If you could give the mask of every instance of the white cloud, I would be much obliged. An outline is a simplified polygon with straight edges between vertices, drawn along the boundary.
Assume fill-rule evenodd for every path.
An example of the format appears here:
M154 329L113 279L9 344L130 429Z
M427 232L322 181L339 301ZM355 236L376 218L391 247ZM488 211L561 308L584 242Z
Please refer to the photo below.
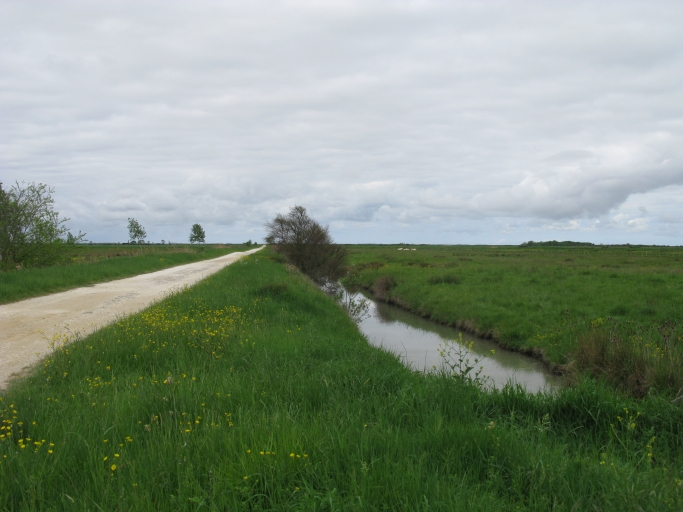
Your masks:
M126 218L135 215L159 239L179 238L195 221L206 225L209 239L259 237L265 220L299 203L333 228L342 240L452 242L465 238L473 242L522 241L531 235L603 236L661 243L679 243L683 208L670 196L666 213L658 210L657 198L683 186L683 7L677 2L658 2L656 7L638 2L565 3L299 2L168 2L0 2L0 180L44 181L57 188L58 207L95 240L124 240ZM650 212L645 216L631 211L634 200Z

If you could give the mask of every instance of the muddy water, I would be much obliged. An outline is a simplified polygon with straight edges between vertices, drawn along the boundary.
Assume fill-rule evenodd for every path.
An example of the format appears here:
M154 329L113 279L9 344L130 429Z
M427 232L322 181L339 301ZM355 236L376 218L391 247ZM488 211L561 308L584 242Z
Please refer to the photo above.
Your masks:
M556 390L563 386L563 378L548 373L541 363L527 356L501 349L498 345L490 341L480 339L457 329L437 324L394 306L372 300L366 297L370 302L369 314L358 326L372 344L382 347L401 356L405 363L418 370L429 371L439 367L444 363L439 351L444 339L458 341L460 334L465 345L473 344L467 356L472 363L476 359L483 358L477 366L482 368L482 376L488 377L488 384L500 389L510 382L520 384L531 392ZM357 293L355 297L364 297Z

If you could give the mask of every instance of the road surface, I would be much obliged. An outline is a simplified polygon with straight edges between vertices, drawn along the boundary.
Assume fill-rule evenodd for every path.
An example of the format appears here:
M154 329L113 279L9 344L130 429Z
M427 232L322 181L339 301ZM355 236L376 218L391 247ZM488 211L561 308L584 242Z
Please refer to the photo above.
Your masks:
M0 306L0 390L5 388L12 379L22 376L51 350L51 343L54 338L63 339L64 335L79 334L86 335L122 317L141 311L173 290L194 284L246 255L255 252L261 248L231 254L208 260L174 267L151 273L99 284Z

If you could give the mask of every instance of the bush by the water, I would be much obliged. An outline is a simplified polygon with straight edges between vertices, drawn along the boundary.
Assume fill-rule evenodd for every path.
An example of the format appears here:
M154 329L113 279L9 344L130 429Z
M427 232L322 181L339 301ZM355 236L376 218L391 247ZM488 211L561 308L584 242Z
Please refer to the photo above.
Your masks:
M388 292L396 286L396 282L395 278L391 275L383 275L375 280L373 287L373 292L375 297L380 300L386 301L388 298Z
M273 221L266 223L268 234L265 239L267 243L272 245L274 250L285 256L287 260L317 283L323 285L336 282L347 273L347 252L344 247L333 243L328 226L322 226L308 215L305 208L300 206L294 206L287 215L278 214Z

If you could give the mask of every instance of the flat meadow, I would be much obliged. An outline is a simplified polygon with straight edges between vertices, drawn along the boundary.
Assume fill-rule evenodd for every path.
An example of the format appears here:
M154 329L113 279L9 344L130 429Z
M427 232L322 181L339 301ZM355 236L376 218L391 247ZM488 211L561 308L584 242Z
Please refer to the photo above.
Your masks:
M402 246L350 246L351 272L345 283L369 290L374 296L441 323L456 326L481 336L497 340L502 346L539 357L557 372L573 374L584 370L607 379L615 386L635 396L656 392L675 395L683 384L683 247L591 246L533 246L529 247L455 246Z
M0 393L0 510L445 510L680 510L683 505L683 410L656 394L640 400L616 393L596 380L586 379L556 394L529 394L516 387L487 392L466 378L445 373L423 374L404 367L397 356L369 345L344 310L303 276L284 264L269 248L238 261L198 284L89 336L60 346L30 375Z
M0 271L0 304L6 303L102 282L120 279L175 266L214 258L237 251L245 250L245 246L175 244L171 245L97 244L76 244L71 251L66 254L60 264L47 267L26 268L6 271Z

